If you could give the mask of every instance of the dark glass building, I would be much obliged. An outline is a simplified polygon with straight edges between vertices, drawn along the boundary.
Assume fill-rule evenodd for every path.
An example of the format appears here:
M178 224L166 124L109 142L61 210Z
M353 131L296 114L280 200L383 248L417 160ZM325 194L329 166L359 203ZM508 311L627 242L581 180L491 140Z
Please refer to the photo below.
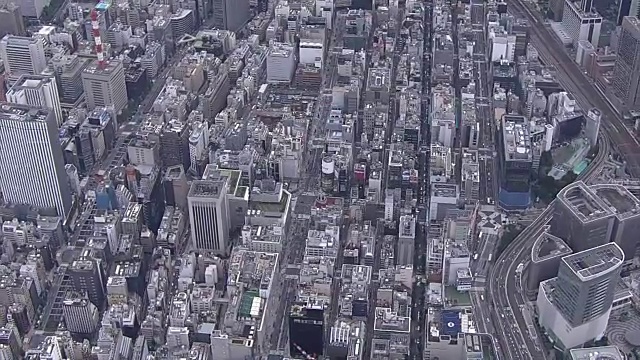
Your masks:
M302 357L311 356L315 358L323 354L324 342L324 308L312 306L302 303L297 303L292 306L289 315L289 344L291 356L295 358Z

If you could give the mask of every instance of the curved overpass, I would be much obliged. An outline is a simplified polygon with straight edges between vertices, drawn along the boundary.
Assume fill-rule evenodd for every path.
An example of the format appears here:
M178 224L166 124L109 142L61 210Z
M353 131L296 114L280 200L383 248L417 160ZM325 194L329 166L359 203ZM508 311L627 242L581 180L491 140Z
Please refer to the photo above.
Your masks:
M536 331L525 318L523 311L526 305L526 293L522 289L521 284L516 279L516 272L518 265L529 259L534 242L531 240L536 238L544 231L544 227L551 219L553 215L553 201L529 227L528 227L505 249L491 269L489 275L489 290L486 298L492 305L491 313L496 336L499 340L499 346L504 359L519 360L537 360L546 358L545 350L538 339ZM587 180L598 174L610 151L609 142L602 135L599 140L599 151L589 167L577 178L581 180Z
M543 227L553 216L553 202L543 213L508 246L497 260L489 275L489 291L486 299L492 304L492 317L503 358L516 360L525 359L546 359L545 351L538 340L536 331L528 326L522 311L526 303L520 284L516 284L516 271L518 264L525 262L531 251L532 239L543 231ZM510 10L529 20L531 24L531 41L537 49L542 60L549 65L554 65L558 71L558 79L565 89L573 94L579 104L587 110L591 105L599 108L603 114L602 129L599 140L599 152L589 167L577 179L588 180L598 174L611 149L611 144L615 144L615 148L627 162L629 171L633 175L640 175L640 143L624 124L620 117L608 102L604 100L594 85L582 72L557 41L548 41L551 35L539 17L533 14L522 4L521 0L516 0L510 3Z

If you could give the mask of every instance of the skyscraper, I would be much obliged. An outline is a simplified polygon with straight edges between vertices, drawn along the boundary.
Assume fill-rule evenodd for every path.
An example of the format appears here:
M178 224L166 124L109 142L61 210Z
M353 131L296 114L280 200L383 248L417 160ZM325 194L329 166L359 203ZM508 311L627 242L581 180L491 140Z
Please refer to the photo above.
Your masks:
M117 114L127 106L128 101L124 68L122 62L118 60L108 60L102 67L97 60L92 63L83 70L82 75L83 88L85 92L87 107L91 110L97 107L113 107Z
M613 71L613 77L612 82L614 94L623 104L624 110L637 110L640 106L640 20L634 16L626 16L622 22L622 27L618 43L618 51Z
M529 131L529 127L525 117L517 115L504 115L501 121L502 124L500 154L500 166L501 186L499 198L501 207L515 209L528 207L531 201L530 188L531 171L533 164L533 156Z
M609 243L564 257L561 261L557 277L541 283L537 301L540 325L551 335L559 346L567 349L579 346L603 335L606 328L614 299L616 285L620 279L619 275L624 258L622 250L614 243Z
M227 194L227 179L219 180L199 180L192 183L188 196L189 218L191 230L191 239L194 249L203 250L210 250L226 254L229 244L229 235L228 231L229 225L228 205L226 196Z
M98 324L99 318L99 312L96 306L92 303L89 300L86 292L70 291L65 294L62 308L67 329L74 334L90 335L94 333Z
M21 76L18 80L8 91L6 95L8 102L25 105L29 105L40 108L49 108L55 115L56 121L58 125L62 124L63 120L61 104L55 77L44 75L30 75L26 74Z
M613 232L614 224L614 215L611 209L596 196L584 182L578 181L567 186L558 193L554 207L554 214L551 225L551 233L563 239L571 248L575 252L583 251L609 242Z
M24 22L22 18L22 12L18 2L18 4L12 2L8 2L0 6L0 37L4 37L5 35L10 34L22 36L26 33L25 29Z
M616 22L617 26L621 26L624 18L628 16L637 17L640 15L640 1L636 0L620 0L618 10L617 20Z
M225 30L238 31L250 18L249 0L213 0L213 6L212 4L213 11L214 27Z
M553 234L562 238L575 252L589 249L610 242L616 242L623 251L626 258L632 259L638 250L639 241L637 235L640 230L640 200L622 185L610 184L601 184L589 186L580 181L567 186L558 194L551 228Z
M5 201L12 203L23 203L42 208L54 208L59 216L65 217L69 214L72 203L72 199L64 166L63 154L58 137L57 125L53 111L28 106L6 103L1 103L0 108L0 187Z
M106 298L106 284L104 272L99 260L91 258L92 255L86 253L81 256L80 260L76 260L68 267L67 272L71 277L75 290L81 292L86 292L89 300L98 308L103 308Z
M320 306L311 305L302 303L292 305L289 315L289 340L290 354L293 356L311 356L316 359L318 355L323 355L324 341L324 309Z
M47 64L45 56L43 40L39 37L26 37L10 35L6 35L0 42L0 56L3 60L6 72L9 76L17 79L21 74L40 74L46 68Z

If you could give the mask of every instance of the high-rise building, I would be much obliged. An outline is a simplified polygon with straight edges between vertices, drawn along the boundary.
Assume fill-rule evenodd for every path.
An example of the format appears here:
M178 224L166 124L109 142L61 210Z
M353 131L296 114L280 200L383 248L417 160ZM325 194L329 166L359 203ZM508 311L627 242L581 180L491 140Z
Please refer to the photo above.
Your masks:
M7 92L6 96L8 102L17 104L28 105L39 108L47 108L55 114L57 124L61 125L64 121L55 77L46 75L31 75L25 74L20 77Z
M562 260L556 277L541 283L537 301L540 325L552 336L555 343L562 348L569 349L601 337L606 329L614 300L616 284L620 281L620 272L625 255L616 243L608 243L584 251L565 256Z
M321 306L317 306L301 303L292 305L289 315L289 349L292 357L303 356L301 357L312 356L314 359L323 354L324 344L324 310Z
M593 0L584 0L580 3L569 0L564 0L564 5L562 19L562 25L563 29L572 40L574 47L580 39L590 41L597 49L600 36L603 18L592 7Z
M279 43L271 43L267 59L267 81L270 83L290 83L293 79L294 72L296 67L295 53L293 47L287 44Z
M250 19L250 15L249 0L213 0L212 8L213 10L213 19L214 21L213 26L219 29L225 30L236 31L240 30L243 25Z
M70 291L65 296L62 307L65 323L67 330L74 334L81 334L86 335L93 334L97 327L100 315L97 308L88 298L86 292Z
M400 218L397 252L397 265L409 265L413 264L413 260L416 234L416 218L412 215L402 215Z
M614 226L614 215L611 209L596 196L584 182L578 181L567 186L558 193L554 207L554 215L551 224L551 233L563 239L575 253L605 244L610 241Z
M71 209L72 199L64 166L64 158L58 137L57 126L54 113L48 110L22 105L3 103L0 107L0 187L5 201L12 203L27 204L41 208L54 208L58 216L66 217Z
M559 192L555 206L555 211L551 226L552 233L566 241L569 246L576 252L586 250L610 242L616 242L623 251L626 258L630 259L634 257L640 243L636 234L640 231L640 201L627 189L623 186L614 184L603 184L588 186L580 180L568 186Z
M599 109L595 108L591 108L587 113L585 129L585 134L591 145L593 147L597 145L597 142L600 128L600 124L602 115Z
M54 71L59 88L61 102L69 104L75 104L80 98L83 93L82 70L90 63L90 59L81 58L76 55L56 54L51 58L51 65Z
M3 37L8 34L22 36L26 34L24 23L22 16L22 12L19 5L12 2L8 2L0 6L0 37Z
M552 278L557 275L560 264L563 257L571 254L573 250L560 238L550 234L545 231L535 239L531 251L531 259L527 263L525 272L528 278L527 285L527 294L535 294L538 290L539 286L541 282Z
M637 110L640 106L640 20L633 16L628 16L623 19L621 32L619 37L618 46L618 51L613 71L612 85L614 94L622 103L625 110Z
M39 74L47 67L47 61L45 56L43 39L39 37L26 37L10 35L6 35L0 42L0 56L4 63L6 73L12 78L17 78L23 74Z
M35 18L40 18L43 10L49 3L44 0L20 0L20 4L22 16L26 17Z
M99 62L95 61L85 68L82 73L83 88L85 92L87 107L91 110L97 107L112 107L117 114L126 107L128 102L125 75L123 64L120 60L110 60L105 62L104 66L101 66Z
M189 217L191 232L191 241L194 249L203 250L209 250L226 254L229 246L229 212L227 200L227 179L220 180L197 180L192 183L188 196Z
M630 16L637 18L640 14L640 1L636 0L620 0L619 5L617 19L617 23L616 21L617 26L621 26L623 22L624 17Z
M99 261L88 257L83 256L80 260L73 261L71 265L68 267L67 272L70 276L73 284L76 291L86 291L88 299L97 307L100 309L104 304L106 299L106 282L104 272Z
M500 138L501 144L500 159L501 185L499 199L501 207L509 209L525 208L529 206L531 200L530 193L530 182L533 163L533 157L532 148L528 124L525 117L517 115L504 115L501 120L502 124L502 129Z
M177 207L184 211L187 209L187 200L189 189L185 171L181 165L173 166L167 168L163 181L164 192L167 205Z

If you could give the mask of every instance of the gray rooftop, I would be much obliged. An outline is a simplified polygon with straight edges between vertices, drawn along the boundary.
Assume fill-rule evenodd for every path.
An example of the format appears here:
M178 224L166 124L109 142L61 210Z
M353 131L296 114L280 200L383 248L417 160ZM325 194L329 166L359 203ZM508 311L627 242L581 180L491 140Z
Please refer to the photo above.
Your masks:
M502 127L504 147L504 154L507 161L532 161L532 155L530 138L528 125L523 116L504 115L502 119Z
M577 181L567 186L558 193L557 198L563 203L568 206L572 213L585 222L608 217L613 215L613 210L604 202L596 194L591 188L581 181Z
M562 260L567 266L581 278L585 279L612 271L620 266L624 260L624 254L618 245L614 243L609 243L564 257Z
M571 248L560 238L545 231L536 239L532 249L532 262L538 262L543 261L553 257L568 255L572 253Z

